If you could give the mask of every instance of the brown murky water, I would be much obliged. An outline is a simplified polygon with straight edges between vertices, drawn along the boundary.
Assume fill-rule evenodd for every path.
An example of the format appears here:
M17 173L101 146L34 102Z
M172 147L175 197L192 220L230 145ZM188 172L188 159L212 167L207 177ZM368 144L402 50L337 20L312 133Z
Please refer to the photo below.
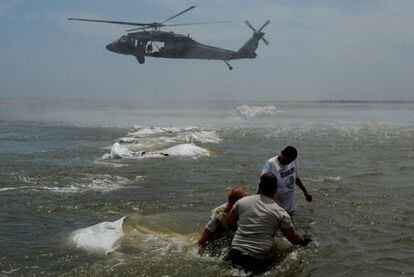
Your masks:
M179 107L172 108L102 109L61 110L52 108L46 113L42 107L36 112L8 106L8 113L3 109L0 125L0 275L26 275L180 276L226 276L243 274L231 269L223 259L222 246L201 255L192 241L206 222L211 209L225 201L226 188L233 185L245 186L250 193L254 193L259 173L266 159L288 143L299 148L299 172L315 198L312 203L306 203L300 192L296 193L296 223L300 231L314 236L314 242L305 248L291 246L287 241L277 237L278 256L267 276L333 276L389 276L414 274L414 104L278 103L264 108L254 104L225 103L216 108L201 104L195 109ZM90 235L74 241L73 232L96 224ZM128 216L120 235L113 223L124 216ZM169 152L168 157L154 155ZM137 155L142 150L151 155Z

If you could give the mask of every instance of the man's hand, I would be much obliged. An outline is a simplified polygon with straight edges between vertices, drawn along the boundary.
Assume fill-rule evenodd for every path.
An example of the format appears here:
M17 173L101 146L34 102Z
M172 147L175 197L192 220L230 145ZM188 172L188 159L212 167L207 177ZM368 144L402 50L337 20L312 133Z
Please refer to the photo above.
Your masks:
M307 190L300 178L296 178L296 184L302 191L303 192L306 199L306 201L311 202L312 200L312 196Z
M313 198L312 199L312 195L306 192L307 193L304 193L306 200L306 201L311 202Z
M292 244L304 246L308 245L312 240L312 237L309 235L300 235L294 227L291 227L287 228L281 228L281 230L283 234Z

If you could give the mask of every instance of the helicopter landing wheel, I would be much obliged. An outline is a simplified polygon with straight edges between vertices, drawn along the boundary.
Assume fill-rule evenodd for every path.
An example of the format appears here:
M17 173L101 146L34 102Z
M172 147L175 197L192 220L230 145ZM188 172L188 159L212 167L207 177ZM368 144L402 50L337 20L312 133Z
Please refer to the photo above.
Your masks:
M227 60L224 60L224 61L228 67L229 70L233 70L233 68Z
M140 64L144 64L145 62L145 57L144 56L140 57L142 56L138 56L137 59L139 63Z

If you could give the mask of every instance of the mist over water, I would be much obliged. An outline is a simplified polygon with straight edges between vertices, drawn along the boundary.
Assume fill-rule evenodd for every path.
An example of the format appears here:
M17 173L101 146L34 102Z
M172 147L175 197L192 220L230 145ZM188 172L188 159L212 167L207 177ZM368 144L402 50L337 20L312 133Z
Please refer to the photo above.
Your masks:
M226 201L226 188L236 185L245 187L250 194L255 192L260 171L265 161L289 143L299 149L299 174L313 195L314 202L306 203L300 191L296 191L296 225L301 232L313 235L315 241L306 248L294 247L280 237L276 239L278 254L268 276L329 275L385 276L414 274L414 209L412 205L414 173L414 103L326 103L168 102L158 103L95 101L33 101L27 102L2 101L0 105L0 203L0 275L52 275L211 276L235 276L243 273L231 269L223 259L224 253L218 249L200 254L193 241L207 221L210 210Z

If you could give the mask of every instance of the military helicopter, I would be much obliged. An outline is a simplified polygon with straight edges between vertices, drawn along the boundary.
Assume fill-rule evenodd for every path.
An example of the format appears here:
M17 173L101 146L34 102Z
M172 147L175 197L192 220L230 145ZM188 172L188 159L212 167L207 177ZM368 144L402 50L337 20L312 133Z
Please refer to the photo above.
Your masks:
M253 32L252 36L238 51L234 51L208 45L202 44L194 40L188 35L183 35L172 32L160 31L162 27L219 23L223 22L206 22L194 23L172 24L165 24L169 21L195 8L197 6L190 6L190 7L172 16L161 22L143 23L79 18L67 18L70 20L136 26L140 27L128 30L127 34L122 36L117 40L105 46L109 51L121 54L135 56L140 64L145 64L145 57L149 57L179 59L195 59L218 60L224 61L230 70L234 69L229 62L231 60L244 59L254 59L258 55L255 53L260 39L267 45L270 43L264 38L265 33L261 31L271 22L268 19L257 31L246 19L245 23Z

